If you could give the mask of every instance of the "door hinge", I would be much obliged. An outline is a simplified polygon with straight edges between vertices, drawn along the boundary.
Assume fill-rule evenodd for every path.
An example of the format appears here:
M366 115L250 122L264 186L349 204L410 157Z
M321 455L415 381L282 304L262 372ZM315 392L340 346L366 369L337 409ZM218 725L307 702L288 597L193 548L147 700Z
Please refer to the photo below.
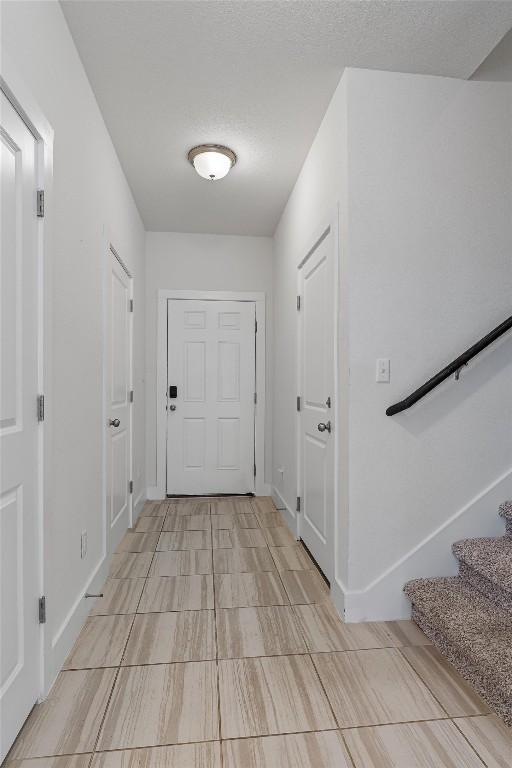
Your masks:
M130 480L129 483L129 493L132 494L133 494L133 480Z
M301 307L301 296L299 295L297 295L297 310L300 311Z
M129 402L133 403L134 401L134 392L132 389L129 394Z
M256 318L255 320L255 333L257 333L258 327L258 323Z
M254 396L254 404L257 404L257 394L255 391Z
M134 301L135 300L131 299L129 301L129 312L133 312L134 310Z
M42 624L46 623L46 596L41 596L38 601L38 607L39 623Z
M37 190L36 205L36 209L37 217L43 218L45 214L44 208L45 198L44 194L44 190Z
M296 409L299 413L301 410L301 396L297 396L296 401Z
M296 511L299 512L301 511L301 501L300 496L297 496L296 501Z
M37 397L37 417L39 422L43 422L45 417L45 398L42 394Z
M255 478L256 476L256 465L254 462L253 469L253 474Z

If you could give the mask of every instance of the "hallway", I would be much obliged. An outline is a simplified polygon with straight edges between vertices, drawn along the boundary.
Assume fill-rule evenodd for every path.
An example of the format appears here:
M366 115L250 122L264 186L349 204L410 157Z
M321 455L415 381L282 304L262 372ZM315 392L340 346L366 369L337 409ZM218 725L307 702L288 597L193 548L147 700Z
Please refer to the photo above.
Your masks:
M212 500L174 500L147 503L133 530L127 532L111 562L110 577L47 700L33 709L6 762L19 768L115 768L122 766L181 768L442 768L506 768L511 762L509 733L410 621L344 625L337 616L324 583L302 546L296 543L270 498Z

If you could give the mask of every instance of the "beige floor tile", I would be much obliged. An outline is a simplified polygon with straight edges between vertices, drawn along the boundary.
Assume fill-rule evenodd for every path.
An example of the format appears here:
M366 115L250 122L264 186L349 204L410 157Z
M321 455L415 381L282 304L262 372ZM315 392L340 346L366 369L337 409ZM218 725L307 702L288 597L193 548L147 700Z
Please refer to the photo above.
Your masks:
M211 548L211 535L210 531L186 531L182 532L161 532L157 547L157 551L183 550L202 550Z
M278 511L271 497L258 496L253 498L252 502L253 506L256 512L267 513L275 513Z
M483 765L475 753L450 721L433 721L422 723L391 725L342 731L345 738L356 768L483 768Z
M180 550L176 551L170 551L156 552L154 556L149 575L154 576L172 576L187 575L208 574L212 574L212 554L211 550Z
M216 608L231 608L256 606L289 605L288 598L277 573L268 572L256 573L220 574L214 576Z
M375 648L398 647L405 645L425 645L430 642L423 633L412 622L406 621L354 623L350 624L344 624L330 600L322 604L302 605L296 605L295 610L310 651L317 652L371 649Z
M136 522L134 528L134 532L160 532L162 528L163 524L165 518L161 517L153 516L140 516Z
M288 606L269 606L265 607L251 607L235 609L218 609L216 613L218 654L218 658L236 658L260 656L286 655L306 653L307 650L292 608Z
M171 513L166 516L163 527L163 531L210 531L211 526L209 514L193 514L181 515Z
M94 757L91 768L221 768L220 747L220 741L195 744L187 744L164 747L159 747L98 753Z
M111 555L109 575L110 578L135 578L147 576L153 559L153 552L132 553L128 552Z
M267 547L255 547L253 548L243 548L221 549L213 550L214 573L231 573L275 571L275 565L271 555Z
M151 552L155 550L159 537L159 532L144 533L126 532L124 536L117 548L116 553L125 552Z
M121 668L101 732L98 747L100 751L105 750L218 740L218 714L216 666L214 661L164 665L159 665Z
M187 576L165 577L149 577L146 582L137 613L163 612L208 609L213 609L214 605L213 592L213 577L209 575L191 575Z
M448 714L453 717L480 714L488 714L490 709L477 693L470 687L458 673L440 653L435 647L407 647L402 649L403 654Z
M445 717L445 713L396 648L377 650L349 651L338 653L323 653L312 656L339 724L342 728L440 718Z
M219 661L220 708L223 738L235 738L335 728L335 723L332 714L313 667L310 656L281 656Z
M232 514L216 514L211 516L212 530L226 529L224 530L245 529L259 528L259 524L255 514L251 513L239 514Z
M169 500L168 514L193 515L208 515L210 512L210 502L203 499L188 499L174 500Z
M108 616L96 616L88 618L77 640L64 665L63 669L79 669L109 667L120 665L123 652L133 621L133 615L110 615Z
M247 547L265 547L267 546L262 529L235 529L231 530L213 530L213 549L224 548Z
M315 570L309 570L305 571L281 571L280 575L290 600L291 604L299 604L320 603L329 599L329 589L327 585L320 575Z
M97 599L90 613L90 616L118 614L126 614L135 613L146 580L142 578L131 579L108 579L102 590L103 598Z
M254 513L255 509L253 505L253 499L245 498L235 498L233 499L223 499L212 501L210 509L212 514L235 514Z
M483 760L487 768L510 768L512 764L512 730L494 715L458 719L454 721Z
M3 768L88 768L92 755L89 753L83 753L85 754L37 758L31 758L15 760L9 760L2 764Z
M316 570L316 567L301 545L299 544L289 547L270 547L270 550L276 564L277 569L281 571L290 570Z
M343 743L342 737L339 731L325 731L234 740L223 742L224 768L352 768L352 764Z
M123 661L123 665L165 664L174 662L212 660L216 657L215 644L215 621L214 612L210 610L194 610L174 613L153 613L136 616Z
M262 529L267 543L269 546L278 547L285 546L289 547L297 544L296 539L287 526L266 527Z
M145 516L159 516L164 517L167 513L167 509L168 505L166 501L149 501L145 503L145 504L141 513L140 512L140 517Z
M259 524L262 528L279 527L285 527L286 524L281 514L277 512L257 512L256 515Z
M111 669L67 671L60 673L47 699L33 709L17 739L10 756L12 758L24 758L89 752L93 750L117 670Z

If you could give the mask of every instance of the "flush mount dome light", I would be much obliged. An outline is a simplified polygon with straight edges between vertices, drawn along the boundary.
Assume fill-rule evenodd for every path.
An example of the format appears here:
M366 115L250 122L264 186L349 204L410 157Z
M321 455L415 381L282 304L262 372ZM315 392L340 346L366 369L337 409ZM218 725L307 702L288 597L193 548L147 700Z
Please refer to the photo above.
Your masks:
M225 177L237 160L236 154L229 148L221 145L211 144L205 144L194 147L188 152L188 160L194 167L197 173L202 177L213 181Z

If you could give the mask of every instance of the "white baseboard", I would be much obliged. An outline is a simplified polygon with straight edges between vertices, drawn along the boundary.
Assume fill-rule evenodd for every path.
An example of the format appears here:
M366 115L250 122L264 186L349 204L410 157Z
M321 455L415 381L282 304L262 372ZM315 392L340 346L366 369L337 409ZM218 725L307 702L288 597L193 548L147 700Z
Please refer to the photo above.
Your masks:
M84 598L85 593L90 592L95 593L102 588L108 575L108 557L104 556L93 570L88 580L75 599L65 618L52 634L51 639L48 643L43 687L42 698L47 696L53 684L76 640L92 607L94 600ZM45 628L47 632L52 630ZM51 604L48 609L51 611Z
M143 488L134 501L133 506L133 523L135 523L140 515L147 499L147 496Z
M271 486L271 493L270 493L275 505L282 513L293 535L297 538L298 534L298 525L297 514L290 508L281 495L274 486Z
M512 469L506 472L460 509L363 589L345 590L345 618L347 622L382 621L409 618L411 610L410 602L403 593L403 584L412 579L419 578L457 575L458 564L451 551L452 543L463 538L500 536L504 534L504 522L498 515L498 505L512 495Z

